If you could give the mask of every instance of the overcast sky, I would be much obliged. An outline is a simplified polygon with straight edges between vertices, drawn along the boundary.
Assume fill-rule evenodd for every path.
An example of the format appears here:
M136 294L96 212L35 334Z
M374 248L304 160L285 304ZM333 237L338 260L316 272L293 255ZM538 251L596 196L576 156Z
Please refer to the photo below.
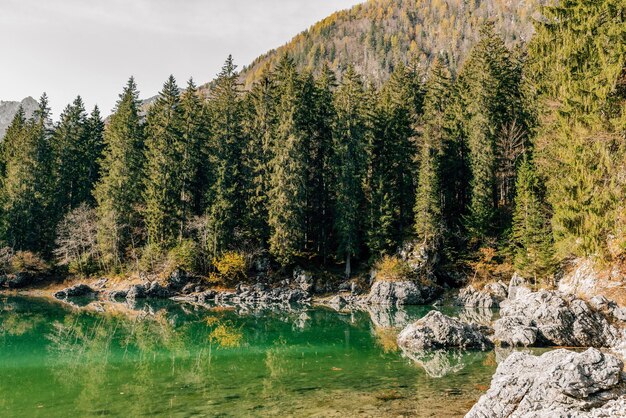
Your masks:
M49 95L55 120L64 106L80 94L90 109L97 102L105 115L109 114L128 77L135 75L143 99L156 94L169 74L174 74L181 87L191 75L199 85L211 80L219 70L228 54L232 54L240 68L268 50L282 45L298 33L333 12L362 2L358 0L0 0L0 100L20 100L27 96L39 97L44 90Z

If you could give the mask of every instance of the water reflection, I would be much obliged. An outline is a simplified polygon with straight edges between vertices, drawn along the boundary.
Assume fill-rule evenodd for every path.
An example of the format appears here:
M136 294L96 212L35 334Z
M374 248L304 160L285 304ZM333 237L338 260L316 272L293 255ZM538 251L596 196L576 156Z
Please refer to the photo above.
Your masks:
M201 306L163 301L141 300L131 305L93 301L81 308L23 298L1 299L0 332L0 374L0 416L26 416L109 415L114 416L277 415L352 415L358 411L365 415L396 416L436 406L438 393L464 388L462 396L452 402L455 411L466 410L480 394L468 381L488 384L496 363L484 365L484 358L448 353L413 358L411 363L402 357L395 342L400 328L424 315L430 308L382 309L356 310L340 313L320 308L275 309L270 307ZM456 376L464 373L473 377L466 382L432 378L446 373Z

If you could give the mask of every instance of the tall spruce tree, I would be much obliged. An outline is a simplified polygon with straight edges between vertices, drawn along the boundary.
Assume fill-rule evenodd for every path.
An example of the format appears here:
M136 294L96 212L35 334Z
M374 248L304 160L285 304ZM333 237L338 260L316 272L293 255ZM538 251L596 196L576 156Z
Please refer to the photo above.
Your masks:
M180 166L180 199L181 207L179 231L179 237L183 236L188 227L189 222L194 215L200 215L204 208L204 199L208 186L208 164L207 145L209 137L209 126L208 115L193 79L189 79L186 90L180 96L180 130L181 140L177 142L181 159Z
M244 178L243 152L246 146L243 131L243 106L236 68L231 55L229 56L217 78L209 102L209 109L211 120L211 135L210 139L212 174L212 183L207 196L208 209L207 210L209 226L212 233L212 248L208 249L214 257L221 252L230 248L235 242L237 229L241 230L242 222L246 207Z
M260 78L252 87L251 91L245 96L244 105L245 113L244 124L245 134L248 140L245 150L245 167L247 191L246 196L247 207L245 211L246 219L246 228L255 242L261 247L265 247L269 238L268 212L271 169L270 162L272 161L274 148L273 144L274 132L277 126L275 81L270 69L266 66Z
M519 168L516 189L515 207L513 217L511 240L515 267L523 276L545 279L553 266L553 259L552 236L548 211L543 200L544 193L535 169L534 165L530 159L525 158Z
M6 163L6 174L3 186L3 214L5 225L7 244L17 250L27 250L49 254L54 238L54 207L53 202L54 188L52 172L51 131L50 111L46 94L43 94L32 119L23 125L22 115L13 120L5 149L11 144L11 151L5 153Z
M518 110L519 95L515 77L515 66L503 41L495 32L493 24L489 23L481 27L481 39L472 50L459 76L460 90L464 108L464 129L468 144L471 173L471 197L467 222L468 229L473 237L483 239L496 231L495 225L498 202L496 191L497 152L496 147L496 136L508 124L514 122Z
M415 134L413 127L415 118L414 95L410 74L404 66L398 65L381 91L374 116L373 132L369 146L369 177L368 181L369 199L369 221L367 243L373 257L394 250L413 229L414 219L413 209L415 202L415 146L412 140Z
M305 250L307 201L307 154L306 139L302 128L303 110L301 99L303 83L292 59L285 54L276 69L277 92L277 125L273 142L274 154L271 163L271 178L269 196L268 221L271 231L269 242L271 254L284 266L292 262Z
M184 141L181 130L182 111L180 101L180 93L174 77L170 75L154 104L148 112L146 127L146 161L144 182L145 220L148 236L148 243L162 247L168 247L181 237L181 228L183 213L185 205L181 198L183 179L182 165L183 161Z
M447 143L450 139L450 114L448 109L450 105L451 83L449 71L438 58L433 64L425 88L426 93L423 104L420 165L419 170L415 209L415 227L418 237L430 245L436 246L442 243L444 230L444 200L442 170L442 162Z
M61 115L60 121L56 128L52 138L54 158L54 173L57 190L55 196L57 212L55 216L58 221L66 213L84 203L93 201L92 192L94 183L97 179L98 165L102 151L102 135L103 123L96 108L96 114L88 117L81 97L77 96L73 103L67 106Z
M334 141L334 167L336 171L335 190L335 227L337 234L339 255L345 260L345 274L348 278L351 273L351 259L358 254L361 245L362 221L364 202L363 182L365 178L366 154L366 126L364 105L365 93L362 79L350 65L344 74L335 98L336 119Z
M539 136L535 141L537 166L547 183L547 199L553 210L552 222L556 248L560 256L574 255L607 258L609 237L623 246L619 231L624 229L623 198L625 189L621 180L626 152L623 141L626 130L626 51L623 0L572 0L544 7L541 13L546 17L536 24L536 34L530 44L530 61L546 116Z
M101 165L101 176L93 192L98 205L97 211L99 220L98 231L98 240L105 265L119 264L127 247L139 245L137 230L141 225L140 205L142 204L144 153L144 131L139 114L140 104L135 79L131 77L121 94L104 133L105 150Z

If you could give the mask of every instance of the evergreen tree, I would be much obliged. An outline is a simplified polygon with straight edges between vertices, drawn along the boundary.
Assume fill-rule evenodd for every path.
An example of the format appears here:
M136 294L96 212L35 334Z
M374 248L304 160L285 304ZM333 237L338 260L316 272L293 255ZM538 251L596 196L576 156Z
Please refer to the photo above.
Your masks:
M546 116L540 134L535 142L537 166L547 183L547 199L553 210L552 222L556 248L560 256L576 255L583 256L608 257L608 239L613 235L618 247L624 243L619 231L624 229L623 201L624 187L621 179L626 151L623 141L626 130L626 51L623 2L619 0L572 0L542 8L545 19L536 23L536 34L530 45L530 60Z
M54 239L53 197L54 191L52 179L52 163L50 119L50 113L47 96L45 94L40 98L39 106L31 120L21 129L23 123L21 115L16 117L8 139L11 145L11 151L6 153L6 174L3 186L3 211L7 242L13 249L49 253Z
M180 124L180 130L181 140L177 142L180 147L179 152L181 159L180 174L181 178L180 191L181 213L179 235L182 237L192 216L201 214L203 210L204 196L208 188L207 183L208 170L207 163L208 158L206 147L209 135L208 116L196 86L191 78L180 98L181 117Z
M237 231L241 229L246 203L245 199L244 170L242 156L246 145L242 125L243 106L237 72L231 55L229 56L216 80L209 102L209 109L211 120L211 136L210 140L212 173L212 184L207 197L208 209L209 228L212 232L212 248L208 249L214 257L234 244Z
M549 273L553 265L552 256L552 244L549 217L543 200L543 191L533 164L528 158L524 158L518 172L518 177L516 187L516 195L511 238L513 249L514 263L517 270L526 277L543 278Z
M277 106L277 125L273 142L274 154L271 164L271 187L269 193L268 222L271 229L270 242L270 252L281 264L286 265L292 262L305 249L306 231L306 223L307 151L306 142L301 124L303 117L301 97L302 97L302 81L291 58L284 56L278 66L276 75L278 99Z
M99 224L98 229L98 239L105 264L119 263L124 252L130 245L137 246L139 237L136 232L141 225L140 206L142 202L144 155L144 132L139 115L140 105L136 83L131 76L121 94L104 133L105 150L101 165L101 176L93 192L98 205Z
M502 39L496 35L492 24L485 24L481 30L481 39L471 52L469 57L462 70L459 80L464 109L464 129L468 143L471 174L471 196L467 226L473 237L482 239L494 232L494 225L498 200L496 182L497 161L496 136L505 126L515 120L519 111L519 95L514 63L511 61L510 52L506 47Z
M395 249L413 228L414 220L413 208L415 203L415 147L413 142L414 132L413 127L415 118L414 105L414 93L411 89L412 83L407 68L399 64L394 71L390 79L382 89L374 116L373 133L369 146L369 194L370 216L367 241L371 254L375 256Z
M333 106L333 95L336 84L335 74L325 64L317 80L309 79L309 96L303 96L304 105L309 105L309 110L305 110L305 114L309 115L307 135L309 150L309 174L307 191L308 197L308 208L307 223L309 227L307 233L307 240L310 244L310 248L325 262L330 251L330 237L332 229L332 202L331 189L333 171L331 165L331 161L333 149L333 127L335 115L335 110Z
M351 273L351 258L359 253L361 237L361 226L364 201L363 186L366 158L365 148L366 132L365 112L363 108L365 94L362 79L355 71L351 65L344 74L335 98L336 120L334 142L334 167L336 171L335 200L335 226L339 243L338 248L339 254L345 261L345 273L348 278Z
M425 242L436 246L441 243L443 236L444 222L443 215L444 203L442 169L442 160L446 145L450 138L450 125L448 107L450 103L451 86L450 81L450 74L440 60L436 60L433 64L425 88L426 92L424 100L422 120L423 120L420 164L416 197L415 214L415 226L417 235Z
M182 154L185 145L181 130L182 113L179 89L173 76L170 76L165 83L156 101L148 112L146 128L146 161L144 183L145 220L148 236L148 243L162 247L166 247L172 244L181 237L181 228L184 206L181 196L183 177L182 165L183 161Z
M96 114L91 117L87 117L81 96L78 96L73 103L67 106L61 115L61 118L52 138L53 143L55 178L57 191L55 195L57 207L56 219L60 220L64 214L85 202L92 202L92 191L94 183L97 179L98 164L102 151L102 135L103 123L96 108Z
M270 70L268 66L263 70L263 74L245 97L244 104L245 113L244 124L245 134L248 140L245 152L245 167L247 191L246 195L247 207L245 211L247 229L252 238L259 246L264 246L269 238L268 212L271 168L270 163L273 158L273 144L274 132L277 126L275 80Z

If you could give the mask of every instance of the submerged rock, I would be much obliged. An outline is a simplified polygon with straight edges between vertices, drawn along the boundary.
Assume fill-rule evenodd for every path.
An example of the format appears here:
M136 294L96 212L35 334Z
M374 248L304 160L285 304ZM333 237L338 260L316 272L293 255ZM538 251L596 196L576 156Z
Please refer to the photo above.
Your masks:
M410 351L423 350L432 350L450 348L473 349L485 350L493 347L493 343L483 334L482 330L476 325L463 323L456 319L447 316L438 311L430 311L427 315L414 323L406 327L398 336L398 345L404 350Z
M99 291L93 290L90 286L81 283L64 289L54 293L54 297L58 299L63 299L77 297L93 297L97 295Z
M404 351L404 355L416 364L424 369L424 370L431 378L441 378L453 373L457 373L464 369L468 364L478 362L483 360L484 353L467 351L458 349L446 350L432 350Z
M495 308L499 307L501 302L507 298L508 292L507 286L499 280L498 282L487 284L483 289L477 290L471 285L461 289L457 298L457 303L461 306L483 308Z
M368 303L379 305L417 305L429 303L437 296L439 288L435 286L428 286L417 284L412 281L386 281L378 280L373 284L367 299Z
M506 345L517 346L551 346L602 347L610 347L616 344L619 338L619 332L607 319L604 314L591 308L586 302L571 295L566 295L559 292L542 290L538 292L519 295L513 300L508 300L502 304L501 318L495 322L494 327L495 331L494 340Z
M553 351L538 357L527 353L515 352L499 365L491 383L490 389L483 395L466 416L466 418L545 417L593 417L626 416L624 384L622 374L623 363L615 357L592 348L582 353L578 353L563 349Z

